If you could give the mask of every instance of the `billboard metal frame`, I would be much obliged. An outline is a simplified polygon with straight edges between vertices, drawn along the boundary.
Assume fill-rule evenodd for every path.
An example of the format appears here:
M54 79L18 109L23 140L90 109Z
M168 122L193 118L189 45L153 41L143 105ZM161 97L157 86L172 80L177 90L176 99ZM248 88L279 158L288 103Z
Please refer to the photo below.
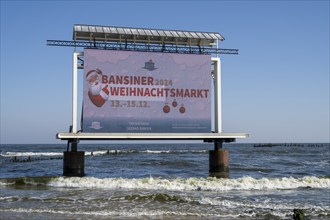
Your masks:
M239 55L239 49L232 49L218 48L218 42L215 43L216 47L204 46L187 46L167 44L149 44L143 43L121 42L110 42L76 41L52 40L47 40L47 45L50 46L80 47L94 49L120 50L135 51L159 52L170 53L175 53L198 54L224 54Z

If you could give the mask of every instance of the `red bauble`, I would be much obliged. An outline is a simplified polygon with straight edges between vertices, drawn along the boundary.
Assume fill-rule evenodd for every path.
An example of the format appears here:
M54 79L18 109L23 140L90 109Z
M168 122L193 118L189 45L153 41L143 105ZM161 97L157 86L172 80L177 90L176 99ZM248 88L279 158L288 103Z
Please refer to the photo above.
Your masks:
M174 107L177 107L177 103L175 99L172 103L173 108Z
M185 107L183 106L181 106L179 110L181 114L182 112L182 114L185 113Z
M163 108L164 113L166 113L170 112L170 107L167 105L166 104Z

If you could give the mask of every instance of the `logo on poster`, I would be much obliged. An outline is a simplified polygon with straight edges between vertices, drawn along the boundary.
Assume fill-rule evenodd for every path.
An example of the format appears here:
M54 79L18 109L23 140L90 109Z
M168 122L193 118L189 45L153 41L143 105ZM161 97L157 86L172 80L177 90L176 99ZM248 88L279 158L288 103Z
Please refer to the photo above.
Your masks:
M94 130L98 130L102 128L101 125L101 123L97 121L93 121L90 127L91 128L96 129Z
M156 70L158 68L155 68L155 64L152 60L151 58L148 62L145 62L145 66L143 68L147 70L152 71Z

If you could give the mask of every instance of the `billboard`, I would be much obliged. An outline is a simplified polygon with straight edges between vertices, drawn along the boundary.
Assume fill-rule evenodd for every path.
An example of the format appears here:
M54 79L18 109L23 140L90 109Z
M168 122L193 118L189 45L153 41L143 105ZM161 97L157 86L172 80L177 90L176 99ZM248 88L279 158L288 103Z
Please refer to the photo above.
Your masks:
M85 49L84 54L83 106L82 125L82 132L105 133L211 133L211 55L182 54L107 50Z

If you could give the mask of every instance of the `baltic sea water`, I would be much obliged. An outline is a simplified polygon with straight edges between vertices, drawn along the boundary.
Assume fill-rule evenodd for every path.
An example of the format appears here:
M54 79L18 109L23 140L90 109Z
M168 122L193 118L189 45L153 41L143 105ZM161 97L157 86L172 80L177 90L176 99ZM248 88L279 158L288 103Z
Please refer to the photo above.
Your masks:
M308 219L330 219L330 144L310 144L262 146L250 144L224 144L225 148L229 149L230 171L228 179L217 179L208 176L208 151L213 149L213 145L201 143L185 144L131 144L79 144L79 150L85 151L85 177L63 177L63 153L66 149L66 145L1 145L0 160L0 219L292 219L293 209L302 209Z

